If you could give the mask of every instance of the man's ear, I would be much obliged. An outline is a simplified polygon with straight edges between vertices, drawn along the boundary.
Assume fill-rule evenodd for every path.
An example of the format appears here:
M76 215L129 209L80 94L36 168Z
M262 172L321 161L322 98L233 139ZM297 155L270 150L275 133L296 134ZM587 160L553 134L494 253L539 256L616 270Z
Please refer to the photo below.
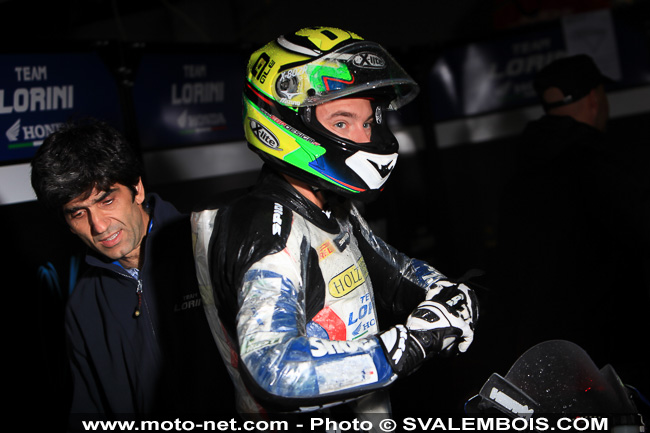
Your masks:
M135 186L136 195L135 196L135 201L137 205L139 205L143 203L145 198L145 192L141 177L140 179L139 177L138 182Z
M565 95L564 94L560 88L556 87L549 87L549 88L545 90L543 94L543 99L546 104L562 101Z
M597 110L599 102L598 100L597 89L595 88L588 93L587 98L590 109L595 110Z
M599 111L600 103L596 89L592 89L585 98L587 102L586 101L586 105L589 115L589 123L593 126L595 125L595 121Z

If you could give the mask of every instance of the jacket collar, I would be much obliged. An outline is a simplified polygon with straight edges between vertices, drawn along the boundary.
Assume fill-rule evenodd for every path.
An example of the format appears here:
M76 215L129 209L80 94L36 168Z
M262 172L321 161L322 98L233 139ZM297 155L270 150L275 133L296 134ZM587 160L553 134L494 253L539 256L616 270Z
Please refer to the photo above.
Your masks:
M269 167L264 165L256 186L253 192L254 195L274 200L286 206L302 216L315 225L322 229L332 233L337 233L339 230L339 226L329 210L324 211L301 194L282 176Z

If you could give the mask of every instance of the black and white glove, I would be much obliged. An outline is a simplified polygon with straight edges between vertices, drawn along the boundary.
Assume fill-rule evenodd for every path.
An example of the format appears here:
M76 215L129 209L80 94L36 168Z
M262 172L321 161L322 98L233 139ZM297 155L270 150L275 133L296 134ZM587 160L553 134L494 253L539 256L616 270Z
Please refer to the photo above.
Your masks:
M474 324L478 317L478 305L475 295L471 289L463 284L457 284L446 281L438 281L428 291L424 301L420 303L407 319L406 325L398 325L380 334L379 337L394 372L400 376L405 376L416 370L426 358L436 354L446 353L465 352L473 340Z
M475 323L478 319L478 302L474 293L466 284L459 284L442 280L435 283L427 292L425 299L407 319L406 327L412 330L425 330L445 328L451 327L460 332L460 337L455 341L446 338L440 351L448 350L456 345L459 352L465 352L472 343Z

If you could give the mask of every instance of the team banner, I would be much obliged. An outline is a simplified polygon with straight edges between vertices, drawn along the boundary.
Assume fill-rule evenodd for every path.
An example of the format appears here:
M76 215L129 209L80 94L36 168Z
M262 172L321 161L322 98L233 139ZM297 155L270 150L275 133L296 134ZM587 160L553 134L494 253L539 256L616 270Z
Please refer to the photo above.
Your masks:
M96 117L111 123L118 128L122 127L121 111L116 83L97 53L44 53L42 54L8 54L0 55L0 163L8 163L30 159L44 139L66 121L78 117Z
M241 95L245 63L244 58L236 55L211 53L205 54L148 53L143 55L137 71L133 89L133 97L140 143L143 150L213 143L243 139L243 129L241 125Z
M533 80L536 73L547 64L561 57L577 54L590 54L603 73L614 81L612 88L626 88L648 84L650 80L647 37L642 30L630 24L613 19L609 11L605 10L566 17L556 25L540 30L514 34L497 39L478 42L452 48L444 52L429 71L430 98L435 122L443 121L508 110L538 104L533 87Z

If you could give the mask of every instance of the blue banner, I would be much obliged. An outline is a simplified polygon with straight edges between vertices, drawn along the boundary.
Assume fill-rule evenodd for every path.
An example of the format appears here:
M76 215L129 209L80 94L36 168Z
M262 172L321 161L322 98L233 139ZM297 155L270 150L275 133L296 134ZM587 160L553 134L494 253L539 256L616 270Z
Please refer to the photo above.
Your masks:
M122 116L116 84L100 57L95 53L57 53L53 54L10 54L0 55L0 163L10 163L31 158L43 140L63 123L71 118L88 117L95 117L106 121L118 128L122 128Z
M554 26L541 30L515 34L498 39L468 44L445 51L429 71L430 99L435 121L442 121L513 109L539 103L533 88L533 80L536 73L547 64L563 56L584 53L591 55L603 73L614 81L608 90L627 88L647 84L650 80L647 37L642 30L612 18L607 10L568 17Z
M438 121L475 115L482 113L533 104L537 102L532 83L533 77L543 66L565 54L564 40L561 31L557 30L516 36L488 42L470 44L447 51L434 66L430 73L431 99L435 120Z
M137 125L141 148L145 150L222 142L243 139L243 129L241 125L241 97L245 68L245 60L242 56L227 54L168 54L150 53L144 55L138 67L133 92Z

